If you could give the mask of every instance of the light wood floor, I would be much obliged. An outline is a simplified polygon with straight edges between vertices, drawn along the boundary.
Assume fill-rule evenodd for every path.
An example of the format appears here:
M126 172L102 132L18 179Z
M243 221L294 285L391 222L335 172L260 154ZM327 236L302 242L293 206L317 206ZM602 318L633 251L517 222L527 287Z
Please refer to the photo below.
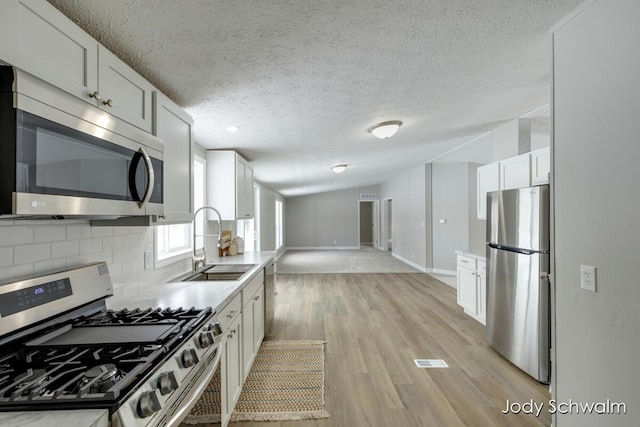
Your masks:
M435 426L550 426L550 415L544 410L540 418L525 414L502 414L506 401L547 403L549 399L547 387L538 383L514 367L484 343L484 326L464 314L456 302L455 290L424 274L391 273L387 274L321 274L277 275L276 316L269 339L326 339L326 408L332 417L320 420L261 423L231 423L243 427L270 427ZM444 359L450 367L446 369L418 369L412 360L416 358Z

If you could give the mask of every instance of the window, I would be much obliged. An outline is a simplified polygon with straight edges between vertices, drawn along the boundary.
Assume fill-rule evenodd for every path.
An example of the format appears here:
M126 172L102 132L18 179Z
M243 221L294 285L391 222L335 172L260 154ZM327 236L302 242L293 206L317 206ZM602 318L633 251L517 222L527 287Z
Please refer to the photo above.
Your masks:
M192 251L192 228L190 223L186 224L180 224L162 225L156 227L156 261L168 263L172 258ZM197 155L194 159L193 169L194 177L194 209L196 210L204 205L205 189L205 160ZM196 234L203 234L201 221L196 226ZM202 245L201 239L199 244Z
M275 203L276 237L275 235L276 244L276 250L280 248L283 244L283 217L282 202L276 199Z

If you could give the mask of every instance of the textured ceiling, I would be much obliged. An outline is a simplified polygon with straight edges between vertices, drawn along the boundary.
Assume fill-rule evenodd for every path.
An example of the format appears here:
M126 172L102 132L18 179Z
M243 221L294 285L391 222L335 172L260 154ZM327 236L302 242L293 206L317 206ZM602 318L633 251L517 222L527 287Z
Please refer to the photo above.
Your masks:
M511 120L549 102L550 28L583 0L271 0L48 0L195 117L196 143L208 149L234 148L253 163L255 179L286 196L378 184L410 167L437 157ZM365 131L371 124L395 119L405 122L398 133L389 140L378 140ZM328 168L337 162L350 164L342 175L334 175ZM225 131L230 124L241 127L237 134Z

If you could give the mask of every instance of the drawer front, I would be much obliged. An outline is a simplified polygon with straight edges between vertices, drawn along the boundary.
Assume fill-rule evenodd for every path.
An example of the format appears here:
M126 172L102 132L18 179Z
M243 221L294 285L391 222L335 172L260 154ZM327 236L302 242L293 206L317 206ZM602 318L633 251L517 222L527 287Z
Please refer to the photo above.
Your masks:
M220 311L218 318L220 324L223 331L226 331L229 326L233 321L240 313L242 307L241 302L241 294L239 294Z
M479 261L478 259L477 264L477 268L478 272L483 274L483 276L486 272L486 262L484 261Z
M255 275L243 289L242 292L242 307L246 306L247 303L250 302L253 297L263 283L264 281L264 276L263 271L261 271Z
M474 258L462 255L457 255L457 266L473 270L476 270L476 259Z

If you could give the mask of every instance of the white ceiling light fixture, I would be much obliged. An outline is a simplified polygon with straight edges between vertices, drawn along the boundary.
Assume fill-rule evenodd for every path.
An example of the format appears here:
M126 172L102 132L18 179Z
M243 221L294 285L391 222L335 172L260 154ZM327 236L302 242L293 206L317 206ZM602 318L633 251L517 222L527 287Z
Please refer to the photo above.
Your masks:
M343 172L346 170L347 166L346 164L338 164L340 165L335 165L330 168L334 173L338 174Z
M394 135L402 124L402 121L396 120L378 123L372 126L366 130L376 137L380 139L386 139Z
M226 128L227 131L233 133L239 131L240 128L237 126L230 126Z

